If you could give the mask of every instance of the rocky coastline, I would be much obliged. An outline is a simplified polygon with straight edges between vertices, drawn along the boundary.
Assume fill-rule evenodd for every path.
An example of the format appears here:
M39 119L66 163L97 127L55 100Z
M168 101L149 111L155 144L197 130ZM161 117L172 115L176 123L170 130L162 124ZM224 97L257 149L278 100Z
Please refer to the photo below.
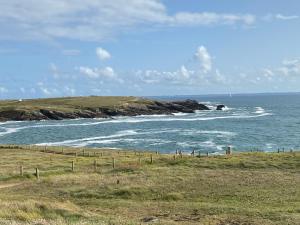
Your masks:
M193 113L197 110L210 110L210 108L203 104L198 103L197 101L188 99L183 101L161 101L153 100L130 102L122 103L124 104L108 107L74 107L74 109L62 110L44 107L46 108L41 107L34 109L29 110L27 109L20 109L16 108L12 109L0 109L0 121L20 121L43 120L60 120L67 119L90 118L110 118L116 116L127 116L150 115L154 115L180 113Z

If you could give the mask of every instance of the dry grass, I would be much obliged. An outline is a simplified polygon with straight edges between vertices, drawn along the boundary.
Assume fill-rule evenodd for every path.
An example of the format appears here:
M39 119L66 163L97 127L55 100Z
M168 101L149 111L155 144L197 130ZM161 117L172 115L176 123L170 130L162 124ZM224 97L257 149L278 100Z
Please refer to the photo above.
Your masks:
M82 154L81 150L69 148L64 150L64 154L45 153L39 149L8 149L4 146L0 151L0 185L8 185L0 191L0 224L126 224L201 224L205 225L272 224L299 224L300 218L300 153L246 153L229 156L192 157L188 156L174 160L171 155L157 155L153 153L154 163L150 163L150 153L135 153L131 151L117 151L101 149L86 149L85 157L70 155L76 151ZM34 167L39 167L41 171L39 182L34 175ZM19 164L24 166L24 177L19 176ZM75 160L75 172L71 171L71 160ZM61 153L61 148L54 148L47 151ZM112 168L112 157L116 159L116 169ZM97 167L95 172L94 163L97 159ZM138 164L140 156L142 160L142 165Z
M88 97L71 97L57 98L37 99L33 99L23 100L21 103L17 100L10 100L0 101L0 110L16 109L21 110L37 110L42 108L45 109L50 109L61 111L74 111L75 109L90 108L108 107L108 108L120 106L120 105L131 102L134 103L141 103L145 101L145 100L135 97L128 97L116 96L112 97L108 96L90 96Z

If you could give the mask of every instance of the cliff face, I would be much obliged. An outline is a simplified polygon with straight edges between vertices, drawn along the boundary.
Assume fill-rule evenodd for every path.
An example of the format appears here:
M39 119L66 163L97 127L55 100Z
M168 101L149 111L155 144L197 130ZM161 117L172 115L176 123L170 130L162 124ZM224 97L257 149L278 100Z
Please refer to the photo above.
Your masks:
M208 107L193 100L178 101L170 102L149 100L141 99L142 100L123 102L119 104L107 106L98 106L100 105L94 107L90 106L86 107L80 106L76 106L72 108L68 107L67 110L60 110L61 106L56 108L55 105L48 106L44 106L36 107L31 109L25 108L12 107L9 109L4 108L0 109L0 121L18 121L41 120L60 120L65 119L88 118L108 118L114 116L131 116L144 115L165 114L169 114L181 112L186 113L192 113L196 110L209 110Z

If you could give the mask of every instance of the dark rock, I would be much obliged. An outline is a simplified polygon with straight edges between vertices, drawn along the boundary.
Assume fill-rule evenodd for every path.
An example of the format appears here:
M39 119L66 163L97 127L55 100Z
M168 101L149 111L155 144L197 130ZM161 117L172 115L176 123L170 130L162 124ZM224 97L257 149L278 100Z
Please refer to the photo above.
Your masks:
M222 110L227 106L223 105L218 105L216 109L217 110Z
M51 110L43 108L36 110L21 110L13 109L0 111L0 121L17 120L15 121L34 120L60 120L65 119L88 118L109 118L115 116L132 116L143 115L166 114L171 114L180 112L187 113L192 113L196 110L210 110L206 105L200 104L194 100L176 101L172 102L162 101L157 101L147 100L149 101L131 102L125 103L121 105L117 105L114 107L92 108L94 107L82 108L74 108L72 112L71 108L68 112L55 110ZM218 110L220 110L226 106L220 105Z
M210 110L206 105L198 103L197 101L188 99L188 100L183 101L179 101L173 102L172 103L184 106L185 107L192 110Z

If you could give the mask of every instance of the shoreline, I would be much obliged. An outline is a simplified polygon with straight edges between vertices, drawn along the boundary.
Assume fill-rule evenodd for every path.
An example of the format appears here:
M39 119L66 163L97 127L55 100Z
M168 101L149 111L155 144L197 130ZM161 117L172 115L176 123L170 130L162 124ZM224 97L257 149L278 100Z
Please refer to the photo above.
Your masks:
M0 101L0 122L13 121L24 121L59 120L68 119L91 118L111 118L117 116L130 116L153 115L170 115L176 113L193 113L198 110L210 110L209 107L194 100L189 99L181 101L161 101L141 98L127 97L101 97L94 96L90 97L79 97L67 98L45 99L26 100L18 101ZM226 106L220 105L218 110L221 110Z

